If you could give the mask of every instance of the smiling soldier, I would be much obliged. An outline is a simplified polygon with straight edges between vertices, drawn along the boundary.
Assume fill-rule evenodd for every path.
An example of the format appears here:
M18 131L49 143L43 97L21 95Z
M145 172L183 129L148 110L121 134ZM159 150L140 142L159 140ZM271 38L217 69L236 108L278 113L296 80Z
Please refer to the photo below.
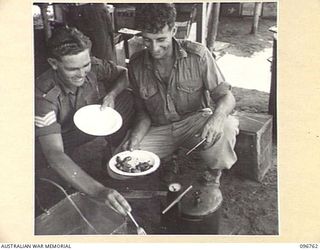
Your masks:
M230 169L237 159L234 148L238 131L238 121L233 117L229 115L235 106L235 100L230 90L230 86L225 80L212 55L206 47L200 44L186 40L178 40L174 38L176 31L175 22L176 12L174 4L160 3L158 4L145 4L137 10L136 19L137 27L142 33L146 49L134 54L130 60L129 71L129 78L134 92L137 116L135 125L128 140L124 141L123 148L128 149L139 148L154 152L162 158L171 154L180 146L191 148L201 140L206 139L204 146L199 150L201 158L205 162L219 192L219 183L222 169Z
M73 116L78 109L88 104L101 104L101 108L110 107L117 109L124 119L124 124L121 130L107 142L116 143L121 141L122 137L127 129L128 122L133 114L132 109L132 104L129 92L124 89L128 86L127 69L116 65L110 61L104 61L90 56L91 40L75 28L63 27L55 30L48 42L49 62L51 68L36 79L35 92L35 125L36 147L36 171L37 177L47 177L54 180L56 173L69 185L80 191L105 203L123 215L131 208L124 198L115 190L104 186L89 175L71 159L72 152L77 147L95 138L82 132L76 128L73 122ZM36 185L37 193L50 198L50 194L47 194ZM40 163L43 155L47 163ZM44 169L43 166L50 166ZM99 83L103 82L104 86Z

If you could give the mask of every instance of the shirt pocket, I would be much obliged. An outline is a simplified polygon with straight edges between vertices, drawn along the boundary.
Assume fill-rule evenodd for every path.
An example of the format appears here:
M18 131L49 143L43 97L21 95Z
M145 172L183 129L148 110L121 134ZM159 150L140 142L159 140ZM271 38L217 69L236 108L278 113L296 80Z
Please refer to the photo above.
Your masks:
M177 107L180 112L189 112L194 111L200 108L202 103L203 95L203 86L202 79L200 78L195 78L197 79L193 79L177 82L177 93L176 97L178 101L177 102Z
M146 85L148 86L144 86L140 88L140 96L145 100L151 99L150 98L158 93L158 89L157 86L151 85Z
M159 116L163 115L164 112L163 107L164 104L162 99L161 96L160 92L156 86L150 84L150 85L142 87L140 90L140 95L141 97L144 101L146 108L148 111L150 116L153 117Z
M196 80L182 81L177 83L177 89L180 91L190 94L192 94L202 89L202 86L201 79L194 79Z

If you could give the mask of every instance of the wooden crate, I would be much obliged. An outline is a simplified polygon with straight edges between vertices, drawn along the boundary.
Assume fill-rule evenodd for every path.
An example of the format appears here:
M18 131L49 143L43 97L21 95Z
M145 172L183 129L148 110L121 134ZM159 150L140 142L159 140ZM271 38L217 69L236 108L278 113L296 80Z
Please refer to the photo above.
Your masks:
M268 170L272 164L272 115L259 114L242 112L237 112L236 116L238 117L240 124L240 132L237 138L237 142L235 148L238 158L238 160L233 168L236 173L243 176L256 181L261 182Z

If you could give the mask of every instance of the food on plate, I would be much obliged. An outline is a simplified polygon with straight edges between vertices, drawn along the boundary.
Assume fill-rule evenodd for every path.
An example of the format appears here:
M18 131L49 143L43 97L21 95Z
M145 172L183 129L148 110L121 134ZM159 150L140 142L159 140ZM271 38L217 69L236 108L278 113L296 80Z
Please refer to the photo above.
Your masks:
M122 159L118 156L116 158L116 162L115 167L124 172L135 173L140 173L145 171L153 167L153 165L148 162L140 162L137 164L133 166L128 162L133 159L131 158L133 157L128 156Z

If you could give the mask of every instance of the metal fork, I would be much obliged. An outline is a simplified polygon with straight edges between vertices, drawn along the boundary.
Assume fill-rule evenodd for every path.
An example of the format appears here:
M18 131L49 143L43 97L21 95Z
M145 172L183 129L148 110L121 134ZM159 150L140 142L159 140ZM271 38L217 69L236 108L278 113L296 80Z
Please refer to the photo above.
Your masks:
M147 234L143 228L139 226L139 225L134 218L130 212L127 212L127 213L129 217L135 225L137 229L137 234L140 235L147 235Z

